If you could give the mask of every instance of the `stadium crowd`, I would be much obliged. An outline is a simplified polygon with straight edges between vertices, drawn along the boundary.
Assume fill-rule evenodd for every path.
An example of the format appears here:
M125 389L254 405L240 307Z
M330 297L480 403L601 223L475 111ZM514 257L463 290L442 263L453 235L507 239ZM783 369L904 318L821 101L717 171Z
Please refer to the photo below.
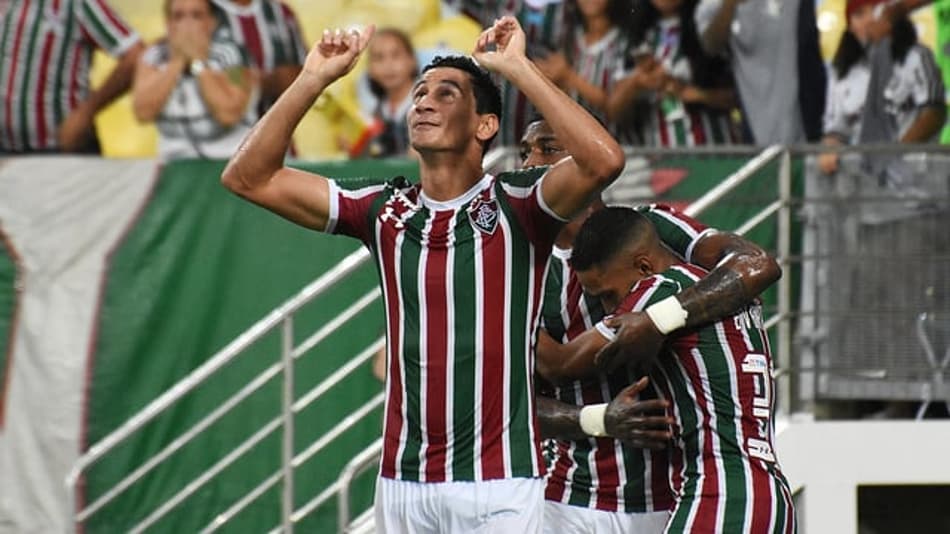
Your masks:
M807 1L689 0L443 0L442 17L464 15L486 27L504 13L514 14L527 31L528 54L545 75L597 117L622 144L649 147L820 142L830 145L882 142L927 143L938 139L946 118L945 91L934 51L920 44L907 12L928 2L920 0L850 0L845 3L846 28L827 65L821 56L814 4ZM125 91L132 91L135 119L158 127L160 157L228 157L256 117L272 103L298 73L309 44L291 7L276 0L178 0L162 2L167 33L147 51L135 31L106 0L68 0L51 4L15 0L0 3L0 74L5 84L0 116L0 151L11 153L46 152L99 152L92 118ZM374 44L355 92L365 121L359 135L339 139L340 148L353 157L406 156L409 152L404 123L408 92L421 63L409 33L387 27ZM498 144L516 146L534 112L524 95L503 82L505 112ZM99 49L121 59L107 80L94 89L90 85L91 57ZM837 169L836 151L821 156L820 169L829 175Z

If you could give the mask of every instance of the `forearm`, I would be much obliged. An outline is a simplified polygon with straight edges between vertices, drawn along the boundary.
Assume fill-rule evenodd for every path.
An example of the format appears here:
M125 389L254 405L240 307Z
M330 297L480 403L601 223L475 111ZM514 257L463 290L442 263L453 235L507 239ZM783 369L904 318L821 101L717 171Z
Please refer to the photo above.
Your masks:
M537 372L552 384L563 384L572 380L578 380L594 376L598 371L595 362L597 351L607 342L596 329L590 329L565 344L559 343L545 334L539 336L537 351Z
M722 5L705 31L701 34L701 40L703 48L710 54L718 54L722 52L728 44L731 28L739 0L722 0Z
M728 88L712 88L706 89L693 86L699 97L696 101L710 108L720 110L730 110L736 106L735 90Z
M246 110L250 94L246 71L242 70L233 72L218 71L210 69L205 69L196 76L201 96L213 118L220 124L227 127L237 124L242 118Z
M571 70L567 78L566 83L568 88L572 89L593 108L599 111L606 111L607 105L607 93L601 88L591 83L575 71Z
M630 107L641 94L642 89L637 75L633 74L620 80L613 86L607 98L606 109L607 114L610 119L615 121L624 116Z
M533 63L526 58L522 58L510 70L509 79L517 88L523 92L544 118L562 144L567 147L575 163L587 178L597 181L599 185L605 185L616 176L623 164L624 155L621 148L605 128L585 110L547 79Z
M152 122L158 117L172 92L180 81L185 64L184 60L180 58L172 58L163 68L159 68L143 65L137 74L132 91L132 98L133 112L137 120L141 122Z
M262 118L257 122L225 169L221 180L231 189L253 189L265 183L278 171L283 168L284 159L290 144L293 132L306 113L330 83L314 75L303 72L281 96Z
M135 44L120 57L116 66L109 75L103 84L90 93L84 104L90 106L94 112L98 112L127 91L131 87L139 57L144 49L143 43L139 42Z
M731 256L694 285L678 294L677 298L687 313L686 327L690 327L707 324L735 314L741 310L781 276L781 270L775 261L767 257L753 257Z
M580 412L582 407L569 404L544 396L536 396L536 407L541 439L555 438L569 440L587 439L587 435L580 427Z
M940 130L943 126L946 118L946 107L942 105L932 105L923 108L900 141L903 143L922 143L930 141Z

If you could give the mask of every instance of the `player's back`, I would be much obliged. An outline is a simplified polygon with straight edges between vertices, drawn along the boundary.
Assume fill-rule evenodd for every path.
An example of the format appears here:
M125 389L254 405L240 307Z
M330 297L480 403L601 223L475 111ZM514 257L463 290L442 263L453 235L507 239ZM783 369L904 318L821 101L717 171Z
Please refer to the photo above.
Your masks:
M772 361L767 338L762 324L761 307L756 303L737 314L701 328L683 331L670 338L667 350L660 355L652 373L659 392L670 402L671 415L676 419L677 431L671 453L670 483L678 501L668 532L786 532L795 528L789 488L775 457L773 436L774 382L772 376ZM706 274L703 269L689 264L677 264L663 272L639 281L623 304L625 309L641 310L690 286Z

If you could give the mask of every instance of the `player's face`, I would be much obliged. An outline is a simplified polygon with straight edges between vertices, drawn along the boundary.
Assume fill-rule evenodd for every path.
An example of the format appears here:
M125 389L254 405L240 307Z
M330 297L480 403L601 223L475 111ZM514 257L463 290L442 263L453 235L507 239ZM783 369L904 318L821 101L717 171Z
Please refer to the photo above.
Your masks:
M644 275L635 263L630 261L626 255L621 253L616 256L601 266L596 266L584 271L577 271L577 275L585 293L600 300L605 310L614 311L620 304L633 287Z
M423 74L411 91L413 104L408 113L409 133L412 146L418 151L445 150L459 149L472 142L475 136L479 120L470 78L466 72L453 68L433 68Z
M416 67L415 57L397 36L387 33L377 35L372 41L369 50L368 74L374 80L381 85L387 93L406 87L413 83L413 73Z
M536 121L528 125L520 144L520 153L522 168L537 166L553 165L568 155L564 147L557 139L554 133L545 121Z

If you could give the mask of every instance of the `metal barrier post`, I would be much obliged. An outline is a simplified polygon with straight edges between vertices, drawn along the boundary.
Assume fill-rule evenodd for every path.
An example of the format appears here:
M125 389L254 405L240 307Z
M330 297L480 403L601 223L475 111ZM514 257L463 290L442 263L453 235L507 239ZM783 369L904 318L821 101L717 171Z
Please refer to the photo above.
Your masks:
M784 274L779 281L777 301L779 322L778 327L778 354L780 365L788 369L795 369L792 360L791 291L791 266L792 189L791 156L789 150L785 149L782 153L779 168L779 198L781 202L777 224L777 248L778 258ZM785 386L781 388L778 410L790 415L793 411L793 373L781 373L787 377Z
M281 511L282 530L284 534L293 534L293 524L291 519L294 509L294 414L293 410L294 392L293 321L293 314L284 319L282 326L283 393L282 398L283 429L282 460L283 481Z

